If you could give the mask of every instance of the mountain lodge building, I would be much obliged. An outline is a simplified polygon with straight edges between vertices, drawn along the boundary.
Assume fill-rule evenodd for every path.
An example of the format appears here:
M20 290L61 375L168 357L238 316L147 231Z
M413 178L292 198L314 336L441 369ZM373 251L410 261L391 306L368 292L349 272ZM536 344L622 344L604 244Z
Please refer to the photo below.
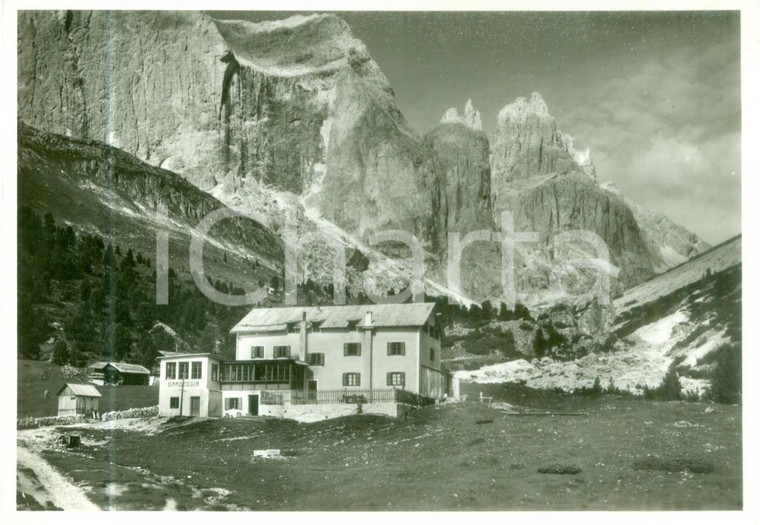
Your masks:
M207 417L220 417L224 415L269 415L283 417L333 417L354 412L362 405L363 411L396 415L399 405L435 403L448 396L450 384L450 375L441 369L441 325L436 319L434 303L268 308L255 308L230 331L237 336L235 360L226 360L217 354L206 353L186 354L165 353L160 359L159 416L185 415Z

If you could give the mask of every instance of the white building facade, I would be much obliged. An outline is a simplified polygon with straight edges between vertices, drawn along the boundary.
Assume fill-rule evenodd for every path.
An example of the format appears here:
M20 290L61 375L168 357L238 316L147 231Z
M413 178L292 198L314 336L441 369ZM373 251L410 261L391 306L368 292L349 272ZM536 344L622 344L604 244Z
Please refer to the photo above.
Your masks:
M368 407L386 405L383 413L392 413L398 403L426 404L443 399L449 394L450 376L441 367L441 327L431 302L413 304L271 308L254 309L231 330L236 336L236 354L233 362L211 354L167 354L161 358L159 414L163 416L184 415L206 417L219 417L225 415L282 415L314 411L317 404L323 413L326 405L364 405Z

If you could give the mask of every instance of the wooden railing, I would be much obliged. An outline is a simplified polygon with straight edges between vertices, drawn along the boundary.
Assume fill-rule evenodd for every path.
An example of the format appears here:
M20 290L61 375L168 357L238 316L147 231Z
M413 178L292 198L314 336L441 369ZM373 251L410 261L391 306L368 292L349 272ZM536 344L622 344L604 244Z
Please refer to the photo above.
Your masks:
M425 406L435 403L433 399L411 392L399 389L388 388L384 389L354 389L322 390L311 392L300 390L266 391L262 391L261 403L265 405L297 405L320 404L345 404L390 403L397 402L417 406Z

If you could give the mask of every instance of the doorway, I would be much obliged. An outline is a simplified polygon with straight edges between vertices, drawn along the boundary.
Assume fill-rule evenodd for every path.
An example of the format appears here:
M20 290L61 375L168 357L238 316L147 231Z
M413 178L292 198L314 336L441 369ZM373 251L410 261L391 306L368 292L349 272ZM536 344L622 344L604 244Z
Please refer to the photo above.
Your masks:
M307 380L307 399L310 401L317 401L317 380Z
M196 396L192 396L191 398L190 396L190 415L194 417L198 417L200 414L200 397Z
M259 395L249 395L248 397L249 415L253 415L255 416L259 415Z

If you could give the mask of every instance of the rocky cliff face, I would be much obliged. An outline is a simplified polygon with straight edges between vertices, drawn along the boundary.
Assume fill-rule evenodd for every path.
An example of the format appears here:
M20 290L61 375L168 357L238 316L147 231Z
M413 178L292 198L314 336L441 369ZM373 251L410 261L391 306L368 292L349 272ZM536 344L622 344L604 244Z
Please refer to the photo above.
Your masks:
M619 198L630 208L648 244L650 251L658 255L660 260L655 269L656 273L661 273L680 264L697 255L709 249L710 245L682 226L674 222L662 213L653 212L638 205L626 198L611 181L600 185L601 189Z
M707 245L690 232L674 224L662 215L657 216L633 204L608 185L598 185L595 167L589 150L578 151L571 136L559 130L543 99L535 92L529 101L522 97L500 110L495 132L492 156L492 181L495 220L504 210L514 214L516 230L538 232L541 239L537 246L538 264L525 264L522 279L531 286L542 286L559 276L553 268L562 267L562 260L551 241L553 236L563 231L583 230L595 233L604 241L610 251L611 261L620 271L616 285L618 292L672 266L705 249Z
M135 155L153 165L180 172L199 186L208 188L212 183L216 162L222 143L219 132L219 112L221 89L225 67L220 60L227 47L209 17L193 12L175 12L79 11L49 12L24 11L19 13L18 59L18 114L21 119L38 128L79 138L101 140Z
M494 187L497 204L502 190L501 185L535 176L551 173L563 173L578 168L565 142L565 136L558 131L554 118L550 115L546 104L538 93L533 93L529 101L522 97L504 107L499 113L495 132L492 159L494 177L497 183Z
M222 199L255 190L261 184L303 195L329 219L358 236L380 227L401 227L422 235L420 212L430 211L430 203L410 196L419 195L424 151L421 138L409 128L394 102L391 87L362 42L353 37L346 23L332 15L295 16L285 21L254 24L248 22L213 20L202 13L148 12L21 12L19 24L19 118L35 126L76 137L102 139L155 165L176 171L204 190L213 189Z
M432 245L434 252L445 248L447 232L457 232L463 235L475 230L486 229L492 230L494 226L491 201L491 171L489 159L489 141L482 129L479 112L474 110L469 100L463 117L459 117L456 108L448 110L439 124L425 136L432 203Z
M325 162L325 175L309 192L307 204L315 206L324 217L352 233L363 237L374 230L399 228L418 236L424 236L424 225L431 209L429 200L423 190L425 151L420 137L409 128L397 108L373 85L366 83L351 69L338 74L329 120L330 133Z
M555 269L565 263L549 241L556 232L584 228L600 235L610 247L614 264L622 269L618 286L627 287L704 248L694 235L631 205L614 192L599 186L589 150L576 151L573 138L559 130L539 94L505 106L499 114L492 147L483 131L480 114L468 100L462 115L455 107L447 111L438 126L423 137L409 127L395 103L392 88L362 42L353 37L347 24L334 15L295 16L282 21L258 23L215 20L199 12L23 12L19 14L18 118L39 128L75 137L105 141L153 165L175 171L200 188L280 232L287 210L299 215L308 230L320 229L337 242L357 247L378 229L403 229L421 239L428 254L428 273L443 280L448 233L498 228L503 210L514 214L517 230L540 232L540 242L519 249L518 282L539 288L558 278ZM479 299L500 297L499 246L482 243L465 254L465 281L472 296Z

